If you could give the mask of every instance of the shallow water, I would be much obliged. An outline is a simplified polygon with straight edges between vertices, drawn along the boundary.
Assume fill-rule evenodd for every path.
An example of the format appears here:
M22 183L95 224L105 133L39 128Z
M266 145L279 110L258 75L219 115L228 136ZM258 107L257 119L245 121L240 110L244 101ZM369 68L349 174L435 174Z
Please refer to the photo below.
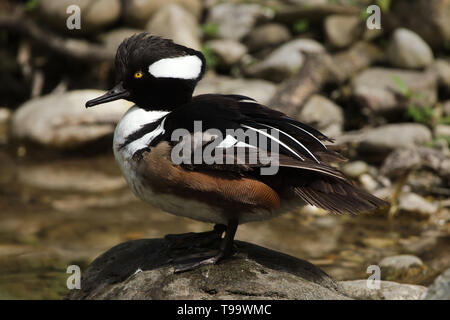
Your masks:
M210 229L212 225L170 215L152 207L135 198L128 189L110 153L99 155L82 156L75 153L63 156L45 151L15 148L11 150L0 149L0 299L60 299L66 294L67 266L73 264L79 265L83 271L95 257L115 245L131 239L162 237L167 234L204 231ZM433 218L428 219L402 214L390 219L383 213L356 217L331 215L298 210L269 221L246 224L239 227L236 238L290 254L314 263L338 280L368 278L367 267L380 261L382 257L403 253L412 253L421 257L431 270L419 283L427 284L440 272L450 266L450 237L449 212L443 210Z

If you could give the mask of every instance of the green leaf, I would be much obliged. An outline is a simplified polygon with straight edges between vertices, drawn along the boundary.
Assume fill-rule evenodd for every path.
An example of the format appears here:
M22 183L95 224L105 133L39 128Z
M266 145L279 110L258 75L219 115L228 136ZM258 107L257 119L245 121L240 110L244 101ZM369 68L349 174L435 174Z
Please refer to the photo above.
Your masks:
M407 98L411 97L412 93L411 91L406 84L403 79L396 75L395 74L392 78L397 88L402 95Z
M36 9L39 3L39 0L27 0L26 4L25 5L25 10L28 11L32 11Z
M200 26L203 33L204 34L208 36L213 37L217 36L219 32L219 25L215 23L206 23Z
M301 19L294 23L293 27L293 31L297 34L303 33L307 31L308 31L309 27L309 21L306 19Z
M391 0L377 0L376 3L380 8L383 12L389 12L390 7L391 3Z
M203 45L201 50L206 60L207 68L211 69L215 69L218 65L219 63L219 59L213 52L211 48L207 45Z

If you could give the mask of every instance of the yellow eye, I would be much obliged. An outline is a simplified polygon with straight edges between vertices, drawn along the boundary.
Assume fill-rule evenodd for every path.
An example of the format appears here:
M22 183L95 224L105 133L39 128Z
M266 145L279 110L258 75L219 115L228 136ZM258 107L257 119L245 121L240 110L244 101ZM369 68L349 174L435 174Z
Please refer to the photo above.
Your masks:
M141 71L139 71L135 73L134 76L136 79L142 78L143 74Z

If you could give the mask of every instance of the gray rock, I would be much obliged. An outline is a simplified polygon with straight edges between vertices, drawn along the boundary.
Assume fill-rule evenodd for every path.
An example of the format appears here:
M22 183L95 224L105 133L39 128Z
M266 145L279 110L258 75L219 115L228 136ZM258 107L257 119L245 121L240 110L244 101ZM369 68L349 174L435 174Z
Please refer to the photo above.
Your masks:
M75 5L80 8L81 16L81 29L76 29L76 33L91 33L103 29L117 21L120 17L121 5L120 0L62 0L58 1L46 0L40 0L38 3L38 11L48 25L52 26L63 32L67 32L71 31L67 27L66 22L69 15L66 11L70 5Z
M335 103L323 96L319 95L313 95L307 102L296 117L300 121L316 126L320 130L326 135L333 136L337 136L342 132L344 120L343 112L340 106L336 105ZM335 132L330 132L331 128Z
M357 178L363 174L368 172L369 168L368 164L366 162L362 161L353 161L347 163L343 165L342 170L346 175L352 178Z
M427 288L419 285L401 284L394 282L380 280L380 289L370 289L367 285L367 280L352 280L350 281L340 281L339 284L342 290L351 298L361 300L419 300L422 294L426 292Z
M447 93L450 93L450 62L446 60L442 59L436 59L432 66L431 65L431 70L437 74L438 81L439 87L443 88ZM450 111L448 113L450 116Z
M443 103L443 112L445 116L450 116L450 100L447 100L447 101Z
M398 209L401 211L423 215L427 216L432 215L437 212L439 206L435 203L431 203L421 196L414 193L403 193L398 200Z
M430 130L425 125L414 123L400 123L396 124L391 124L383 125L379 127L367 130L360 138L359 145L359 150L374 153L387 154L393 150L404 147L424 144L431 141L432 137Z
M376 113L387 113L396 110L403 110L409 105L413 105L419 107L426 107L433 106L437 100L437 79L435 73L431 72L426 72L408 71L397 69L377 68L370 68L362 72L353 78L352 83L352 95L361 107L367 107L372 111Z
M304 57L302 52L313 53L321 53L325 51L324 47L319 43L311 39L299 39L288 42L272 52L269 56L261 61L249 65L244 68L244 72L248 75L252 77L262 78L277 82L279 82L298 72L304 64Z
M395 30L389 42L387 49L387 57L392 66L402 68L408 68L412 69L423 68L431 65L434 59L432 50L426 42L417 34L407 29L400 28Z
M291 36L288 28L281 24L275 23L269 23L257 27L253 29L247 37L245 42L248 47L250 52L252 52L267 48L272 48L285 42L290 40Z
M450 16L450 3L446 0L436 0L432 1L426 0L398 0L392 2L390 11L397 20L397 24L409 29L417 33L428 43L434 47L441 47L445 43L450 41L450 19L447 18Z
M12 133L13 137L20 139L28 140L51 147L62 148L73 148L104 137L112 134L114 130L115 126L132 103L121 100L109 103L107 107L101 107L86 109L84 106L86 101L104 94L104 91L96 90L76 90L61 94L52 94L28 101L19 107L13 116L12 123Z
M174 274L170 259L176 254L169 247L184 242L167 238L163 239L147 239L131 241L117 245L95 260L82 275L80 290L72 290L65 298L70 299L233 299L349 299L340 293L336 282L318 268L308 262L245 242L235 241L239 253L217 265L206 266L190 271ZM191 234L174 236L178 239L190 238Z
M138 34L146 30L127 28L117 28L105 33L100 36L100 39L105 46L108 50L115 54L119 45L120 45L123 40L135 34Z
M193 14L177 4L170 3L160 8L152 17L146 25L146 30L150 33L171 39L176 43L199 50L201 47L197 19Z
M379 267L381 268L381 279L384 280L394 281L409 282L416 282L424 277L427 272L427 267L423 263L421 259L415 256L411 255L397 255L383 258L379 263Z
M444 124L438 124L440 125L436 125L435 130L434 128L435 136L438 137L450 137L450 125Z
M348 46L355 42L358 38L361 32L359 26L361 24L361 20L359 16L337 15L331 15L326 18L324 24L324 28L326 37L328 42L333 46L337 48L343 48Z
M127 24L132 26L144 28L149 20L160 8L169 3L175 3L181 6L185 9L193 14L194 16L199 17L201 13L202 9L202 0L128 0L123 2L124 4L124 19Z
M209 12L206 22L212 25L216 25L218 28L218 32L216 36L220 38L227 38L237 40L239 40L246 36L253 28L257 21L265 20L273 17L274 13L272 10L264 8L256 4L245 4L221 3L212 8Z
M436 278L432 285L430 285L427 291L422 297L425 300L450 300L450 268L449 268Z
M218 39L216 40L211 40L206 42L205 46L209 47L213 53L219 58L219 63L220 65L228 67L240 61L243 56L247 53L247 49L244 45L237 41L230 39Z
M262 80L249 79L237 78L239 79L223 76L214 76L208 75L200 81L194 92L195 95L210 93L229 94L238 94L250 97L263 104L267 103L275 93L276 89L276 86L270 82Z
M364 173L359 177L359 181L363 188L368 191L372 193L374 192L378 189L379 185L379 184L370 174L366 173Z
M408 171L429 170L435 173L442 178L450 179L450 157L439 150L423 147L412 146L407 148L402 148L391 153L385 160L382 166L381 173L386 176L394 179L400 177Z

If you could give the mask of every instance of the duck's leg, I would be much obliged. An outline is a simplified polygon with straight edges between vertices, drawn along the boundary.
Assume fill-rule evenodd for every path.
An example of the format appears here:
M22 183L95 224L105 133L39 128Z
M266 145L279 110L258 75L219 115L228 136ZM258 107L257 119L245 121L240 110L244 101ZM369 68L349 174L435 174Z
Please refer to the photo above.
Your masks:
M205 248L209 247L222 238L222 234L227 230L227 226L223 224L215 224L213 231L201 232L197 233L193 232L185 234L170 234L165 236L165 239L169 242L169 247L172 251L181 250L185 251L194 248Z
M215 264L221 260L225 259L233 254L233 243L235 235L237 230L238 224L238 219L230 219L226 228L225 237L221 239L219 250L208 250L191 254L174 259L175 268L175 272L181 272L191 270L204 265Z

